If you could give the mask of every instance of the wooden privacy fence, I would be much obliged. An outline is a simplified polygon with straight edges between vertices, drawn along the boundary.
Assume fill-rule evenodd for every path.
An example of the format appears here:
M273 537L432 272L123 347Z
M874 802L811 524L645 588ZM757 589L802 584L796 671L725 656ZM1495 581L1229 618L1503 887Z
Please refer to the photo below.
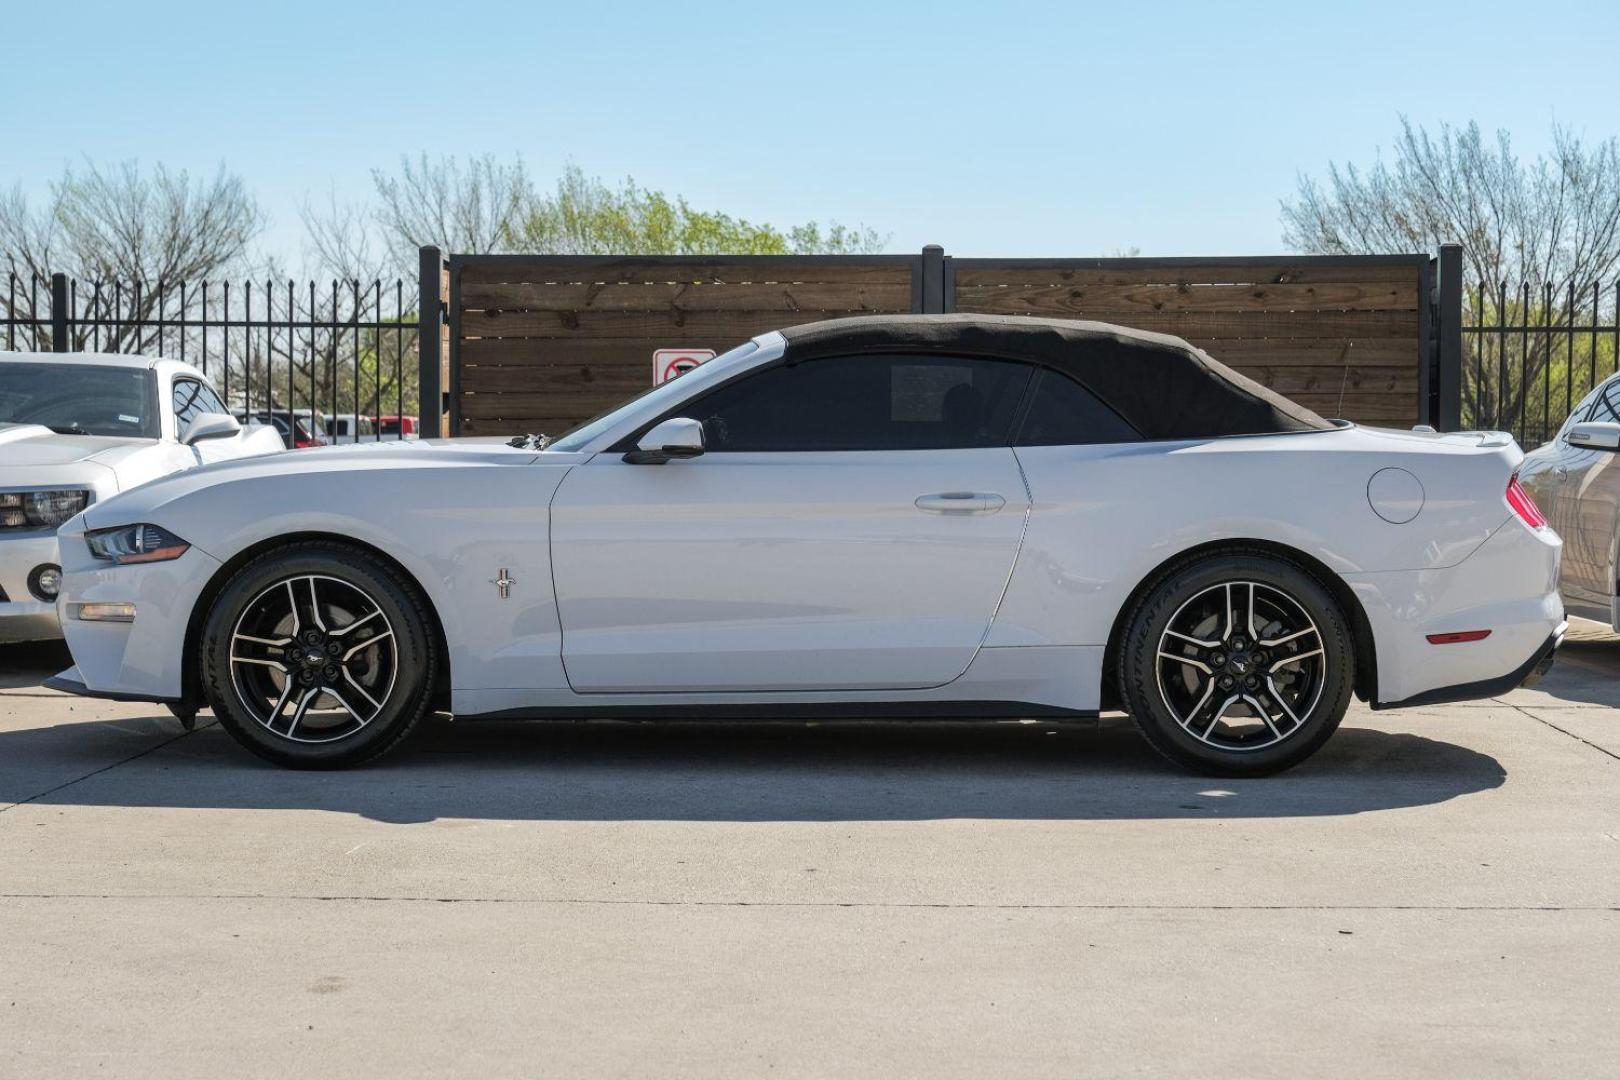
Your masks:
M423 249L422 337L423 426L462 436L561 431L652 385L654 350L678 348L725 350L763 332L789 325L856 314L954 311L1101 320L1181 336L1230 366L1321 414L1381 425L1456 427L1460 382L1459 321L1447 283L1460 272L1460 248L1444 247L1438 261L1426 255L1308 257L1060 260L952 258L933 246L914 256L607 257L442 255Z

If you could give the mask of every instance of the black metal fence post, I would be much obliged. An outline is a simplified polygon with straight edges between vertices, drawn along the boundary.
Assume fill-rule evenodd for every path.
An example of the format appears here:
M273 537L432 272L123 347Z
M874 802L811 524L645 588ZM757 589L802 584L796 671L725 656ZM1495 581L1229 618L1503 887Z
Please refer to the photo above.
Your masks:
M926 313L943 313L947 310L945 292L945 259L943 247L939 245L927 245L922 250L922 301L921 312Z
M51 279L51 339L53 352L69 352L69 323L71 315L68 277L63 273L53 273Z
M419 257L420 292L419 301L419 388L418 425L422 437L440 437L444 405L441 377L442 356L441 333L444 316L442 290L443 256L440 248L431 245L420 248Z
M1440 431L1455 431L1462 427L1463 336L1462 332L1463 250L1461 244L1442 244L1439 251L1437 324L1438 344L1438 365L1435 377L1438 412L1435 425Z

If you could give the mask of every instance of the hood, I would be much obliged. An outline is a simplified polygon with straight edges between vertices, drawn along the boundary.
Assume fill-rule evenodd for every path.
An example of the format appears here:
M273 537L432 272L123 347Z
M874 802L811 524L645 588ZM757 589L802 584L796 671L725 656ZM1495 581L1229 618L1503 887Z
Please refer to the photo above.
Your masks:
M0 424L0 469L69 465L88 461L109 465L133 452L154 445L154 440L139 438L59 434L41 425Z
M448 440L389 441L379 443L312 448L226 461L174 473L93 505L85 512L90 528L132 523L172 502L205 490L277 477L296 476L309 481L309 498L314 505L320 503L320 476L362 472L514 466L528 465L541 457L535 452L498 444L464 445ZM589 456L556 454L560 464L572 464Z

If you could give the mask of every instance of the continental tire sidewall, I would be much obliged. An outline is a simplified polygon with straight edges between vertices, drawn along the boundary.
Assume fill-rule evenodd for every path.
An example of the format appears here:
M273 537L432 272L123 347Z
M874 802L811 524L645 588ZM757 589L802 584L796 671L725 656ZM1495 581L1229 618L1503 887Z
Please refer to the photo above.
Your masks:
M1131 612L1120 652L1121 697L1143 735L1155 749L1174 762L1195 771L1224 776L1261 776L1287 769L1309 757L1333 734L1347 709L1354 683L1353 638L1345 615L1327 588L1302 566L1265 554L1216 554L1180 568L1152 587ZM1190 598L1213 585L1239 580L1260 582L1282 590L1301 604L1321 632L1326 670L1321 694L1298 728L1277 744L1261 749L1241 751L1216 747L1197 738L1178 723L1158 692L1157 646L1174 613Z
M238 570L215 599L204 624L198 650L201 685L219 723L250 751L277 764L298 768L339 768L360 763L392 749L408 735L425 713L432 693L435 667L427 611L415 587L394 568L370 554L335 543L315 542L291 545L260 556ZM362 728L334 742L310 744L298 743L269 731L241 705L231 675L231 636L244 606L280 580L307 574L324 575L352 583L376 601L393 627L397 650L397 677L382 710Z

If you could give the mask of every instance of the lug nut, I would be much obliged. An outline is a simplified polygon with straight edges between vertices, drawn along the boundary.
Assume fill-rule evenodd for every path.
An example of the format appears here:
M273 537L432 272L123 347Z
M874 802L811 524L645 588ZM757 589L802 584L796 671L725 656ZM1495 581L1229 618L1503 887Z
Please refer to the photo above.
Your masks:
M1245 687L1249 689L1254 689L1257 685L1257 680L1252 676L1245 679Z
M1226 659L1224 655L1216 652L1211 658L1211 661L1213 665L1219 666L1224 664Z
M1233 684L1233 679L1229 676L1222 676L1219 681L1219 685L1224 689L1230 689Z
M327 644L327 653L331 656L335 657L339 655L341 651L341 646L338 642L334 641Z
M340 674L340 670L336 664L327 664L324 670L325 677L329 680L336 680Z
M298 678L301 683L307 686L313 684L316 679L316 674L313 670L305 669L299 673Z

